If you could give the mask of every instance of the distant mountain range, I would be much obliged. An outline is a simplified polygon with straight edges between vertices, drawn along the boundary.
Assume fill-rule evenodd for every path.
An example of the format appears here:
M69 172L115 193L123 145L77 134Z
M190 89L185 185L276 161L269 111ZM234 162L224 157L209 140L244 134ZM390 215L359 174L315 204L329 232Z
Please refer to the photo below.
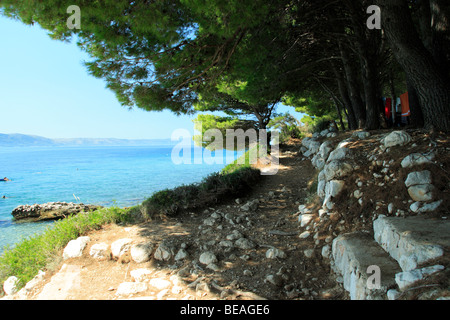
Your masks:
M16 134L0 134L0 147L15 147L38 146L143 146L174 145L178 143L169 139L136 139L132 140L128 139L102 138L82 138L60 139L52 139L34 135Z

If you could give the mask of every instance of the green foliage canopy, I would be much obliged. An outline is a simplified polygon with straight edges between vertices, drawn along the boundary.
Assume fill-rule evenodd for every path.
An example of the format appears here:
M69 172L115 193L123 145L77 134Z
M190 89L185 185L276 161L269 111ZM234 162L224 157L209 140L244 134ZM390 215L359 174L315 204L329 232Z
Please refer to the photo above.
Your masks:
M449 43L447 14L450 7L445 0L425 0L418 2L403 0L378 0L374 2L386 9L384 14L385 38L380 30L372 30L366 27L368 0L351 1L309 0L128 0L77 1L64 0L3 0L0 5L4 15L18 19L28 24L39 23L53 38L68 41L75 35L79 45L90 54L93 60L86 62L89 73L104 80L123 105L153 111L168 109L177 114L187 114L199 111L225 111L230 115L252 115L256 117L260 129L265 128L272 115L271 107L284 98L302 109L318 115L331 114L330 103L319 94L332 98L338 116L346 115L352 127L367 125L371 130L379 126L380 99L387 87L394 88L399 79L391 74L398 69L403 70L417 91L427 125L433 125L448 131L450 120L447 103L450 98L448 73L449 57L444 54ZM66 9L74 3L81 8L81 29L69 29L66 24L68 16ZM430 67L418 72L413 66L421 63ZM442 117L435 117L436 110L441 110ZM420 81L425 72L429 81ZM412 54L417 59L414 63L408 58ZM415 48L419 48L420 54L414 55ZM415 25L412 16L419 17ZM432 20L440 22L435 25L428 22ZM428 10L437 7L442 10Z

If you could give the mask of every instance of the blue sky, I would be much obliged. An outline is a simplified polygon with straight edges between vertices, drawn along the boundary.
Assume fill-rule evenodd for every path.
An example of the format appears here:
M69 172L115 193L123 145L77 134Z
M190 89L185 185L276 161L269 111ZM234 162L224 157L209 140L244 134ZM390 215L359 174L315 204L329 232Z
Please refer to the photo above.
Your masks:
M173 131L182 128L193 131L193 119L197 116L177 116L168 111L162 112L148 112L136 108L129 110L118 103L113 92L105 88L105 81L89 76L81 61L89 60L88 55L83 52L73 43L68 44L60 41L51 40L47 33L37 25L31 27L0 15L0 133L17 133L37 135L52 138L112 138L135 139L159 139L170 138ZM300 120L301 115L294 112L294 108L280 107L277 112L289 111Z

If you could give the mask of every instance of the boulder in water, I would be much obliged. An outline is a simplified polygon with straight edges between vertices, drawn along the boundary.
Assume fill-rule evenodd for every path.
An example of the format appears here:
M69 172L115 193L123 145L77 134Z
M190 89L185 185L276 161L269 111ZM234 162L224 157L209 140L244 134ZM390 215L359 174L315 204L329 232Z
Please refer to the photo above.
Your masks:
M97 210L101 208L101 206L80 204L61 202L51 202L43 204L23 205L17 207L12 211L12 215L15 220L22 220L24 219L36 221L51 220L61 219L82 212L89 212Z

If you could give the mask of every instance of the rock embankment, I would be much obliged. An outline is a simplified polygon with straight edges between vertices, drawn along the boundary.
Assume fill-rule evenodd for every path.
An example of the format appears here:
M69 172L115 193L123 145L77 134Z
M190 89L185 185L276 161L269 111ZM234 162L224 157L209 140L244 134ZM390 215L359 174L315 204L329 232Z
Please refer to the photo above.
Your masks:
M373 134L362 131L356 131L349 138L337 141L320 141L316 138L307 138L302 141L301 153L307 158L311 158L311 163L318 171L317 195L320 200L319 218L315 222L318 229L327 223L328 217L338 216L341 223L350 222L349 227L343 227L332 242L331 257L331 264L352 299L397 299L404 296L422 281L441 272L443 278L448 267L445 252L450 246L449 234L450 230L446 200L448 193L448 181L444 178L446 174L448 148L442 139L435 142L422 133L414 131L394 131L389 133ZM428 292L420 294L421 298L448 299L448 288L434 283L423 285L431 288ZM300 212L299 221L302 227L315 220L317 216L304 205L298 208ZM379 280L375 286L371 283L374 271L378 272Z
M61 219L82 212L89 212L97 210L102 206L91 205L87 205L82 203L79 204L62 202L50 202L44 204L22 205L17 207L12 211L12 215L15 220L23 220L25 219L34 221L53 220Z

